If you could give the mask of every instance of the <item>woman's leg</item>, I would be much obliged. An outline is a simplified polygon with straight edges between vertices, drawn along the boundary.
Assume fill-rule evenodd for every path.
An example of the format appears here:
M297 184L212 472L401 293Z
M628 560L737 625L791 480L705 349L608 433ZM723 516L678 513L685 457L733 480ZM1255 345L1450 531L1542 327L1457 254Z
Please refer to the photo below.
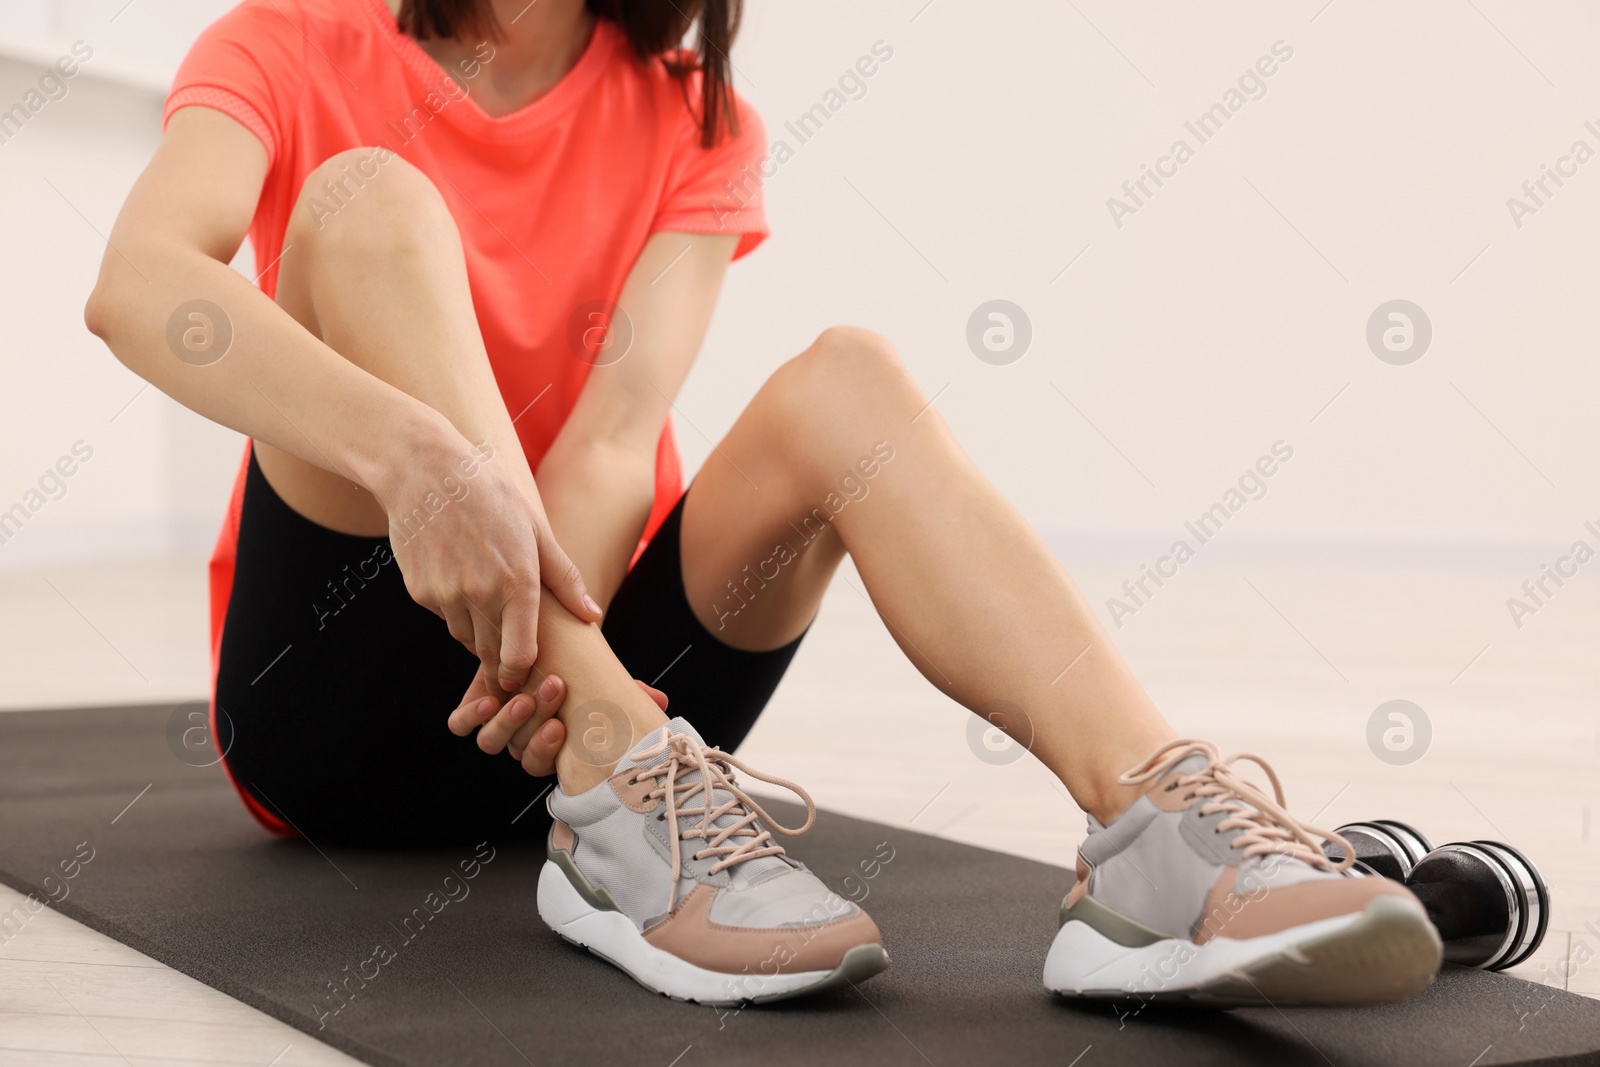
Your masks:
M477 667L477 658L452 638L440 619L411 600L385 538L344 535L304 518L279 499L255 463L250 465L244 487L232 585L215 678L216 743L230 775L262 822L274 830L302 834L318 846L415 847L542 841L550 825L542 805L532 803L543 787L510 761L488 759L472 740L441 730L440 709L453 706Z
M883 339L863 330L835 329L778 371L763 387L698 475L684 502L681 536L685 591L701 625L729 644L747 649L776 648L805 629L843 552L851 553L873 601L908 657L934 684L973 710L989 712L999 703L1011 713L993 721L1030 747L1099 822L1090 825L1043 974L1046 988L1070 995L1121 998L1168 994L1226 1004L1277 1003L1356 1004L1396 1000L1427 986L1440 960L1439 940L1418 901L1400 884L1377 878L1345 878L1322 856L1320 833L1289 816L1275 782L1272 795L1250 786L1207 742L1177 742L1077 590L1041 541L967 459Z
M439 190L420 171L391 154L335 215L316 218L308 199L377 149L357 149L331 157L309 176L286 233L277 298L281 306L344 357L438 410L470 441L490 446L494 462L527 465L510 416L499 392L476 321L458 232ZM547 673L558 671L568 690L560 715L565 721L596 699L621 720L598 734L589 727L572 730L556 765L564 786L573 792L586 789L606 774L603 758L584 759L580 748L586 735L597 742L621 729L638 738L667 720L611 653L597 626L581 622L549 596L540 606L537 663L525 691L533 691ZM373 497L354 483L259 442L256 457L269 483L296 513L341 533L381 537L389 531L386 515ZM358 673L373 670L372 664L350 663L344 669Z
M1074 583L1033 530L967 458L884 339L864 329L834 328L771 376L698 475L686 499L682 530L684 580L690 603L705 628L736 649L779 648L804 632L843 553L850 552L876 607L905 653L931 682L969 708L987 714L1003 701L1021 708L1029 722L1003 712L992 719L1025 744L1061 779L1081 806L1104 820L1116 815L1140 790L1118 785L1117 776L1175 736L1122 659Z

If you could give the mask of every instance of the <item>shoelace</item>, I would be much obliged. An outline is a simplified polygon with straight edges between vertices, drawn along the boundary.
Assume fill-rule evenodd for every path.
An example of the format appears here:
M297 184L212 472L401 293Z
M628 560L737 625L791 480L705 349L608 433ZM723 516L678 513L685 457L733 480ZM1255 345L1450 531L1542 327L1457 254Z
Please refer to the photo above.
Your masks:
M1199 771L1178 776L1166 789L1188 789L1189 795L1214 798L1199 809L1202 816L1224 811L1231 813L1216 826L1217 831L1243 830L1234 840L1234 847L1243 847L1244 858L1275 853L1297 859L1319 869L1344 873L1355 861L1354 849L1337 833L1319 829L1297 819L1286 810L1283 789L1274 771L1260 756L1240 752L1223 759L1215 746L1205 741L1179 740L1163 746L1139 765L1119 777L1121 784L1135 785L1159 779L1185 759L1197 754L1204 756L1208 764ZM1272 785L1275 801L1239 775L1231 766L1239 760L1250 760L1263 770ZM1346 855L1337 864L1326 857L1318 842L1334 841Z
M658 784L646 795L652 799L665 798L670 851L672 858L670 906L676 906L678 885L681 872L680 839L705 839L706 846L693 854L696 860L719 857L707 871L712 874L755 858L784 854L785 849L774 841L771 832L756 825L758 819L782 835L796 837L808 832L815 822L816 808L807 791L792 782L760 773L718 748L705 746L688 735L670 733L663 727L663 737L648 748L632 756L643 762L670 751L668 759L659 765L634 769L635 780L655 778ZM732 767L752 777L794 792L806 805L807 817L804 825L793 829L780 824L734 782ZM725 790L733 799L715 805L715 790ZM700 816L698 824L681 828L679 818ZM682 806L698 793L704 797L699 808ZM739 816L733 822L719 827L717 820L728 814ZM698 770L699 780L681 781L682 775ZM730 845L731 838L745 839Z

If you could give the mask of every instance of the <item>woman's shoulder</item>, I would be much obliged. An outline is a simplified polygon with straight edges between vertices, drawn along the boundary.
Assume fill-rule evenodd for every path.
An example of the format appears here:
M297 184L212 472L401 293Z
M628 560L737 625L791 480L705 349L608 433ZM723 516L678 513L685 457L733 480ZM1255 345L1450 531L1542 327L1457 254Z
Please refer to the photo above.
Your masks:
M650 107L638 109L635 114L648 114L680 152L700 148L700 114L703 78L696 54L688 49L673 50L642 59L634 53L621 29L604 22L599 30L613 37L614 54L611 80L613 87L648 99ZM726 150L732 142L761 145L765 143L765 128L755 107L730 86L735 123L732 132L724 128L716 145Z
M382 0L241 0L214 23L213 27L225 27L248 40L292 39L303 44L319 45L324 41L374 36L380 16L392 18Z

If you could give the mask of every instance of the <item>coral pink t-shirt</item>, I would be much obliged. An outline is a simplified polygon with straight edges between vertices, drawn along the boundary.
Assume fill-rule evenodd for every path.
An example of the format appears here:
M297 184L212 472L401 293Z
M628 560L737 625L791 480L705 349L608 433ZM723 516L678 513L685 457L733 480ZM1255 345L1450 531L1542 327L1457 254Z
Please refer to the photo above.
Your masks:
M614 301L649 235L662 231L738 234L735 258L753 249L768 233L757 174L766 134L754 109L736 100L740 133L704 149L681 84L658 59L637 60L620 29L602 18L575 66L550 91L512 114L491 118L471 95L472 83L496 62L493 41L478 46L476 62L451 77L406 34L381 0L246 0L204 31L182 63L165 106L165 117L186 106L206 106L226 113L256 134L271 164L249 232L264 293L274 294L287 222L309 171L342 150L371 145L392 149L435 182L460 230L477 317L498 384L531 466L536 467L574 406L591 368L568 347L568 324L592 301ZM209 569L213 666L232 585L243 467ZM647 541L682 493L681 467L668 421L658 443L654 502L644 535ZM314 211L337 211L339 193L329 192ZM698 74L692 76L686 97L699 100Z

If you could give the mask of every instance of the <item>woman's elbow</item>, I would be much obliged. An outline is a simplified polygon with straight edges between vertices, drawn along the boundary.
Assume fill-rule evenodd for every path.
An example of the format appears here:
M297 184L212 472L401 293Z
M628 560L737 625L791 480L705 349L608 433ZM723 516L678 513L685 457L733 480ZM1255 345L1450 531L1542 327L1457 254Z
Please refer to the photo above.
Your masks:
M89 332L102 340L119 360L126 362L125 345L121 342L126 332L124 326L130 315L130 301L133 297L128 283L113 272L103 271L86 300L83 311L83 321Z
M89 332L104 341L109 342L113 313L112 309L113 299L104 280L100 280L95 286L85 304L83 314L84 323Z
M148 302L152 288L149 278L158 273L150 268L158 256L137 233L117 233L118 249L108 248L102 260L95 283L85 302L83 315L86 328L108 345L119 358L124 358L120 348L128 323L142 312L141 303ZM142 272L127 256L131 254L146 265Z

